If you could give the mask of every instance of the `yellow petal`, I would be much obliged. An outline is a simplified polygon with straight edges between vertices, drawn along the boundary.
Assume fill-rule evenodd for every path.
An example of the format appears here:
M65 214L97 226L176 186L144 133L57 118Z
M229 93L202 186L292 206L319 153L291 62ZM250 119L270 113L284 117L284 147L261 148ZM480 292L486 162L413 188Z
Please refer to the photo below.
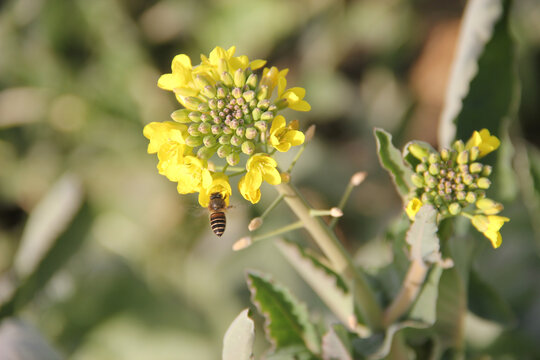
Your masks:
M250 62L250 66L252 70L256 70L262 67L266 64L267 60L257 59Z
M413 199L409 201L405 210L407 214L411 221L414 221L416 213L421 209L422 203L419 198L413 198Z
M284 117L281 115L279 115L275 117L272 123L270 131L270 134L273 134L279 130L283 128L285 128L286 121Z
M500 140L495 136L491 135L488 129L483 129L479 132L474 130L473 134L466 144L466 150L476 146L479 150L479 156L482 157L497 149L500 145Z
M191 70L192 66L190 58L186 55L185 54L181 54L174 57L172 63L171 67L173 73L177 72L181 72L185 70Z
M158 87L162 88L163 89L172 91L174 88L180 86L181 84L180 80L176 75L172 74L164 74L163 76L162 74L158 80Z
M281 177L278 171L273 167L269 167L267 168L266 168L263 174L263 180L267 182L272 185L276 185L281 183Z

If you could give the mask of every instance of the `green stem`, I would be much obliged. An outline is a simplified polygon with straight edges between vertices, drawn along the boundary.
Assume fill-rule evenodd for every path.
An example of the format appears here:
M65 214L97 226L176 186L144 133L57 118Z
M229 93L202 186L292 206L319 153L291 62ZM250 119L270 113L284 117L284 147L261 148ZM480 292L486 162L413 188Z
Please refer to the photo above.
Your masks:
M280 194L269 206L263 213L260 217L262 219L264 219L278 204L282 201L284 196Z
M292 170L298 160L303 152L305 148L305 142L296 154L288 169L287 168L287 173L291 173Z
M306 230L310 233L314 240L330 261L334 270L342 276L349 284L351 289L354 289L354 296L363 317L374 331L382 329L382 310L376 299L374 294L361 271L355 267L351 258L330 228L318 217L312 217L310 214L310 207L295 187L287 183L283 183L276 186L277 191L284 196L284 200L301 221Z
M342 211L347 201L350 196L352 191L355 186L350 180L337 207ZM329 226L332 230L338 222L338 218L334 218L330 221Z
M298 221L291 224L285 226L276 230L263 234L253 237L252 240L253 242L277 236L297 229L304 227L304 224L300 221Z

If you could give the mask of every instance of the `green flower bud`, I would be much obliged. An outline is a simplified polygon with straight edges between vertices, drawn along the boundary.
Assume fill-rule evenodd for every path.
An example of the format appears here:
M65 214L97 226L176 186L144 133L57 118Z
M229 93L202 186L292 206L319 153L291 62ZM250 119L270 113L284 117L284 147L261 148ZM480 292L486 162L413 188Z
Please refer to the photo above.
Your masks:
M425 184L423 176L421 176L415 173L416 174L412 174L411 179L412 183L418 188L422 188L426 185Z
M234 88L233 89L231 93L235 99L237 99L241 97L242 95L242 90L240 88L236 87Z
M436 176L434 175L439 175L440 169L440 165L437 163L433 163L428 167L430 168L428 170L430 174Z
M469 152L465 150L459 152L456 160L458 164L463 165L463 164L467 164L469 161Z
M206 113L203 113L202 115L201 113L200 120L204 122L207 122L213 119Z
M438 182L437 181L433 176L429 175L429 173L426 173L424 175L424 180L426 184L429 188L434 188L436 187ZM427 176L425 175L427 174Z
M261 118L261 120L266 121L271 121L274 117L274 113L270 111L265 111L267 112L262 113Z
M218 148L217 153L218 157L223 158L230 154L232 149L230 145L222 145Z
M455 194L456 199L460 201L462 201L466 199L466 197L467 193L463 191L457 191Z
M465 198L465 202L466 201L471 204L475 203L477 199L476 196L473 192L468 192Z
M437 153L430 153L428 157L428 161L431 165L432 164L440 163L441 159L440 155Z
M256 74L253 73L249 75L246 81L246 85L251 89L255 89L257 87L258 79Z
M236 87L242 88L245 84L246 80L246 76L245 71L241 68L239 68L235 71L234 76L234 83Z
M224 84L228 87L229 87L233 86L234 82L234 80L232 76L229 72L225 71L221 73L221 79Z
M427 192L424 192L421 197L422 204L431 203L433 199L433 195Z
M222 129L222 130L224 134L230 135L231 134L234 132L230 127L226 126Z
M197 157L198 157L202 159L208 159L214 154L216 150L215 148L201 147L197 152Z
M476 161L478 158L480 153L479 148L475 146L470 149L469 148L470 157L470 161Z
M475 162L469 165L469 169L470 173L474 174L482 172L483 166L481 163Z
M423 173L427 171L428 169L425 163L421 163L417 165L416 170L417 173Z
M217 101L214 97L214 99L209 99L208 104L209 108L213 110L216 110L217 108Z
M482 173L481 175L486 177L490 175L491 175L492 171L492 167L489 165L485 165L483 168Z
M231 166L233 166L237 165L240 159L238 154L236 153L232 153L228 155L227 154L226 159L227 163Z
M223 135L219 137L218 142L223 145L229 144L231 139L230 135Z
M269 106L271 105L269 100L267 99L262 99L257 103L257 107L264 111L267 110L268 110Z
M244 136L245 132L245 128L241 126L239 126L236 130L236 135L242 138Z
M188 130L187 130L190 135L195 136L199 136L200 134L200 133L198 129L198 124L194 123L193 123L188 126Z
M219 99L223 99L227 96L227 92L224 88L220 87L216 89L218 90L217 91L216 96ZM220 102L218 102L218 108L221 109L224 107L225 103L223 102L221 102L222 106L220 108Z
M248 90L250 91L245 91L242 95L243 99L245 99L248 103L255 98L256 93L252 90Z
M248 127L245 132L245 136L246 138L251 140L255 138L257 136L258 132L256 128L252 127Z
M491 181L487 178L483 177L478 179L477 179L476 183L480 189L487 189L490 187L491 183Z
M484 214L489 215L493 215L497 214L501 211L503 210L503 205L488 198L483 198L476 201L476 207L484 212Z
M268 97L268 86L264 85L260 86L258 91L257 92L257 99L260 100L264 99Z
M258 121L254 123L255 128L256 128L263 133L266 132L268 126L267 122L263 121Z
M428 157L429 153L428 149L424 148L420 144L416 143L411 143L408 147L408 151L416 158L422 161L423 159Z
M175 110L171 115L171 118L175 121L181 123L187 123L191 122L190 118L189 117L190 110L186 109Z
M206 77L205 77L201 75L198 75L194 77L194 82L198 89L201 90L205 88L207 86L211 86L211 84Z
M209 123L201 122L198 127L199 132L203 134L207 134L210 133L211 129L211 125Z
M187 146L194 148L202 145L202 137L198 136L189 135L186 139L185 141Z
M249 124L253 122L253 120L252 116L248 113L249 114L245 114L243 118L245 124Z
M215 145L216 145L216 140L214 136L212 135L208 135L203 138L203 143L205 147L211 147Z
M203 88L201 92L204 96L210 99L215 98L217 94L216 90L213 86L209 85Z
M252 112L252 116L254 120L255 121L256 121L260 120L262 113L262 112L259 108L255 108Z
M466 185L470 185L474 182L474 178L473 176L469 174L464 174L466 175L462 175L462 179L464 184Z
M252 155L255 150L255 145L250 141L246 141L242 143L241 148L242 152L247 155Z
M231 144L232 145L237 147L241 145L242 141L243 140L239 137L235 135L234 134L231 138L230 142Z
M458 140L454 142L453 146L452 146L455 151L459 153L460 152L464 151L465 147L465 145L463 141L462 140Z
M185 107L191 110L197 110L199 105L202 103L202 100L196 97L190 96L184 97Z
M448 161L450 158L450 151L447 149L442 149L440 152L441 160L444 161Z
M211 133L215 135L218 135L222 133L222 130L220 125L215 124L211 126Z

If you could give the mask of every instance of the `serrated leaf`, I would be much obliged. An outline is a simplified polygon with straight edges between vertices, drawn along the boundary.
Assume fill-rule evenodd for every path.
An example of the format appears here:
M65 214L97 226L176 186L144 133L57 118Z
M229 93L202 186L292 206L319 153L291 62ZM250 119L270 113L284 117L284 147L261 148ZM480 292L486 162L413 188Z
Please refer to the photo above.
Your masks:
M415 219L406 235L406 240L410 247L411 261L420 261L423 263L434 263L441 260L440 247L439 240L437 234L438 226L437 228L436 219L437 213L433 206L429 205L423 205L417 213Z
M403 161L401 152L392 145L392 136L382 129L374 128L374 134L376 139L378 156L381 164L390 174L395 184L398 191L402 198L405 198L413 187L411 180L412 170Z
M472 270L470 273L468 291L468 306L470 311L481 318L493 321L505 325L510 326L514 324L515 318L510 307L491 285L490 285L483 280L476 271Z
M419 293L416 300L408 314L409 319L422 322L432 326L436 320L436 316L439 282L443 270L441 266L437 265L434 265L427 277L422 288Z
M504 119L517 108L516 76L514 47L508 28L508 24L510 4L510 0L476 0L468 2L462 23L457 52L452 69L444 106L441 116L439 131L439 144L444 147L449 147L454 138L465 140L469 138L474 130L487 128L494 134L498 136Z
M235 318L227 330L224 336L222 354L222 360L247 360L252 359L253 349L253 344L255 335L254 328L254 322L248 315L249 310L245 309Z
M353 360L351 353L351 344L349 339L350 335L344 327L340 325L336 325L331 327L327 333L323 336L322 341L322 356L323 360Z
M336 316L344 323L348 323L351 317L354 316L353 299L344 282L338 274L329 268L312 255L307 253L300 247L293 243L285 241L280 241L276 243L278 248L281 252L302 277L319 296Z
M274 350L294 346L302 346L314 353L319 353L320 349L319 340L314 325L310 322L308 312L306 306L298 301L290 292L288 289L272 280L268 275L264 275L251 271L247 271L247 280L251 295L252 302L255 304L261 314L265 319L265 333Z

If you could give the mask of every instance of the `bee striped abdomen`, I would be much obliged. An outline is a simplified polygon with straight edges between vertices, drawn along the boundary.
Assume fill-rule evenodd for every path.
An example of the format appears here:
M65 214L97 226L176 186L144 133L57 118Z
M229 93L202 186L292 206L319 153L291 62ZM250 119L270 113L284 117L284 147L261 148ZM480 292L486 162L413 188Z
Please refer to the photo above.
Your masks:
M226 224L226 218L224 212L214 212L210 214L210 223L212 231L219 237L221 237L225 230Z

